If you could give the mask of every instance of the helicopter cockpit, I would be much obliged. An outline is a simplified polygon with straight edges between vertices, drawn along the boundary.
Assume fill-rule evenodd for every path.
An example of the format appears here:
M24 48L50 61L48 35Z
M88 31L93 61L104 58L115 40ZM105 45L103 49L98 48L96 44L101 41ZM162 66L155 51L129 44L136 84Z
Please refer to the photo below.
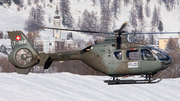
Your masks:
M172 58L163 52L155 48L151 47L149 47L154 54L156 55L159 60L166 60L164 61L171 60L172 62Z
M165 69L169 66L170 66L173 61L171 57L165 53L157 49L152 47L148 47L156 56L159 61L160 61L164 68ZM151 52L150 54L152 54ZM151 56L152 58L152 55Z

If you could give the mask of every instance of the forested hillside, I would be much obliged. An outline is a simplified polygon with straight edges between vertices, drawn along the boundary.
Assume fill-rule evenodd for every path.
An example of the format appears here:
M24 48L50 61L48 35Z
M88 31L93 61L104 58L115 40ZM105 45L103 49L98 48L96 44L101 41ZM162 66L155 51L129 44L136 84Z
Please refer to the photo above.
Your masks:
M118 29L123 24L121 23L127 22L128 24L125 31L138 33L145 32L159 32L180 31L179 25L180 21L180 0L0 0L0 22L1 28L0 26L0 31L2 31L5 37L7 35L6 30L21 30L29 36L27 37L34 37L34 39L42 38L47 36L52 37L52 31L48 30L44 30L37 28L40 26L44 26L53 27L53 22L54 16L58 13L61 19L61 28L78 29L84 30L99 31L105 31L109 32ZM138 35L134 35L128 36L130 42L141 42L147 44L156 44L158 43L157 39L158 35ZM82 42L86 42L90 38L84 34L86 33L78 33L74 35L76 40L82 40ZM84 64L80 63L77 65L73 65L74 68L71 68L71 66L67 65L69 67L76 73L85 74L82 71L90 71L86 69L84 70L83 69L79 72L75 69L79 67L85 68ZM57 68L48 71L54 72L69 71L66 68L66 64L60 67L64 68L59 70ZM176 75L180 76L179 62L176 62L176 69L173 71L178 71ZM175 46L169 51L171 54L175 54L172 52L177 52L177 46ZM3 70L9 72L14 71L13 69L11 70ZM92 44L94 40L91 39L92 41L88 43ZM96 35L93 33L88 33L91 35ZM63 38L66 34L62 34ZM92 72L93 75L97 73ZM174 58L179 59L177 56ZM99 34L100 37L103 34ZM9 63L8 66L12 66ZM39 66L35 68L40 68ZM39 72L44 72L43 70ZM73 62L76 63L76 61Z

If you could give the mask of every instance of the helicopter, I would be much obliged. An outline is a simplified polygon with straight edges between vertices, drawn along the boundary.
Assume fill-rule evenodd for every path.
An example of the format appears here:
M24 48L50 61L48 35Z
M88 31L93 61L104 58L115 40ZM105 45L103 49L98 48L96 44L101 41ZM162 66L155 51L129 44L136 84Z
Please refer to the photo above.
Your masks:
M15 67L15 71L19 74L28 74L33 66L39 64L39 66L44 66L44 69L48 69L54 60L55 61L80 60L95 70L100 72L111 77L112 78L108 80L104 80L104 82L110 85L119 84L146 84L157 83L163 79L158 77L154 78L153 77L155 74L167 68L171 65L173 61L171 57L165 53L155 48L148 46L144 44L132 43L122 36L128 34L136 34L134 33L128 33L123 30L128 23L124 23L119 29L112 32L105 32L91 31L79 30L65 29L57 28L41 27L39 28L50 29L62 30L69 31L83 32L92 33L97 33L110 34L115 35L106 38L104 42L95 44L87 47L79 51L66 52L52 53L47 54L45 53L38 53L36 50L22 31L8 31L9 38L11 39L12 49L13 49L8 55L8 59ZM128 76L126 75L144 75L142 79L136 80L134 79L130 80L126 80L118 79L118 77ZM0 50L2 52L6 53L4 46L2 51ZM153 34L151 33L140 33L143 34ZM176 31L171 33L177 33ZM152 33L155 34L160 34L158 33ZM167 34L166 32L162 34Z

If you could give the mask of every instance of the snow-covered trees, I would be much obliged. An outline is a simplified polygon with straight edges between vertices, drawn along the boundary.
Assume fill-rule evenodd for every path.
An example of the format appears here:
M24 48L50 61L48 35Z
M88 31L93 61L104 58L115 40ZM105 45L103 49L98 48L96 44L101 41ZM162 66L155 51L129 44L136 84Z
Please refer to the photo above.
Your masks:
M23 3L25 2L22 0L13 0L14 3L20 7L23 7L25 5Z
M81 30L97 31L98 29L98 19L96 14L93 10L91 13L86 10L83 12L83 19L81 24L80 27Z
M42 27L46 26L44 24L44 15L45 13L41 6L37 5L35 9L33 6L29 14L29 18L27 19L25 23L25 28L24 28L27 32L28 30L28 32L27 36L33 45L34 45L36 41L34 41L40 37L40 35L38 34L41 29L38 27Z
M114 14L113 13L114 18L118 19L118 15L116 14L120 13L121 4L121 0L113 0L113 4L111 8L111 12L112 10Z
M130 0L124 0L124 5L127 6L128 6L128 5L130 2Z
M155 29L159 24L160 19L159 16L159 9L155 8L157 7L155 5L153 15L151 23L152 27L152 30L150 31L155 32L156 29Z
M61 0L60 5L60 9L62 17L62 24L65 26L69 28L73 28L74 19L73 18L70 12L70 6L69 8L70 3L69 0Z
M108 0L101 0L101 31L105 31L105 32L109 31L111 22L110 8L110 1Z
M29 32L36 31L37 32L41 30L42 29L37 28L40 27L44 27L45 26L44 21L44 15L45 13L41 6L37 5L36 8L32 7L30 13L29 12L29 17L25 22L25 28L24 29Z
M147 3L145 9L145 13L147 17L149 17L151 16L150 13L151 15L150 10L150 5L149 7L150 3L149 5L150 0L147 0Z

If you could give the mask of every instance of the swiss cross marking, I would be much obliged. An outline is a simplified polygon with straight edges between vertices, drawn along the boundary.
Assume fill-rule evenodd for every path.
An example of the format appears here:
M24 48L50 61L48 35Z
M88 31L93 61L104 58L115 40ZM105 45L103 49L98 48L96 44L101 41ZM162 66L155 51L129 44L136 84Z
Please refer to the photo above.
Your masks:
M16 36L16 40L18 41L22 38L19 36L20 35Z

